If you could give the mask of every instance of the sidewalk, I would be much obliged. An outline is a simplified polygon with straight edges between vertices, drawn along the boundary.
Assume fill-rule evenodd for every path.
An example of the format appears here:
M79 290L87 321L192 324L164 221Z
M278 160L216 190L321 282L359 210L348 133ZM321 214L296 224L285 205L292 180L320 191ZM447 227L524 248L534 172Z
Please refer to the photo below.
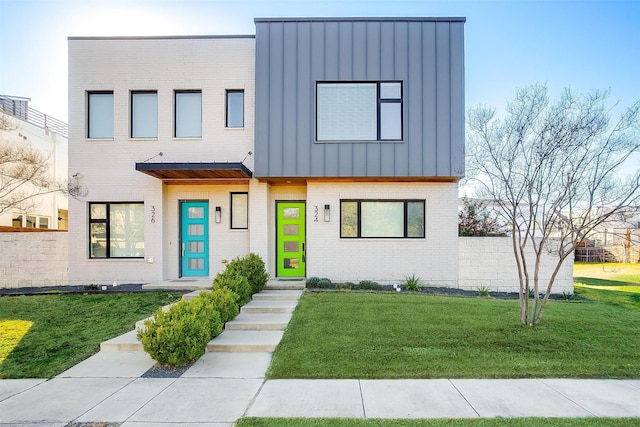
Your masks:
M101 352L50 380L0 380L0 425L25 424L43 426L64 426L70 422L118 422L124 427L139 427L154 424L230 426L241 416L272 417L430 418L528 417L640 417L640 380L515 379L511 380L444 379L422 380L265 380L264 375L271 359L271 353L206 353L179 378L140 378L154 363L144 352Z

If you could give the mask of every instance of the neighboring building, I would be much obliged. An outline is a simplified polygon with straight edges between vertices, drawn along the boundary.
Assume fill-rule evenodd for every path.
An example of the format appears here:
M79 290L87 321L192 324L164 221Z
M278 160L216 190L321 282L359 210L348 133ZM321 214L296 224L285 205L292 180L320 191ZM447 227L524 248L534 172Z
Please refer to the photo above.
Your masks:
M43 155L47 159L52 179L62 182L67 179L68 173L67 163L68 145L67 124L29 107L29 98L0 95L0 117L7 125L0 129L0 143L29 144ZM66 230L68 226L68 203L66 195L57 192L38 195L25 201L20 206L0 214L0 226L7 226L33 228Z
M256 19L256 35L132 38L69 38L70 170L88 192L85 200L70 200L69 278L72 283L143 282L193 277L212 277L224 268L224 261L253 251L263 257L272 277L324 277L344 281L373 280L395 284L413 273L430 285L456 286L458 282L458 249L457 226L458 180L464 176L464 18Z

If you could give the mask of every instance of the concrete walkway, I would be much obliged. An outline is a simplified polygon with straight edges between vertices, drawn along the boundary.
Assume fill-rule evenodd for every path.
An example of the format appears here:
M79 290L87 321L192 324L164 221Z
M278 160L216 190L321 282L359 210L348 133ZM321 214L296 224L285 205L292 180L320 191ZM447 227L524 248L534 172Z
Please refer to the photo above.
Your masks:
M120 422L123 427L182 426L231 426L241 416L274 417L433 418L523 417L640 417L640 380L515 379L511 380L442 379L422 380L264 380L273 353L261 351L240 352L210 345L210 350L178 378L141 378L154 365L154 361L142 351L102 351L52 379L0 380L0 425L64 426L71 422ZM265 291L253 306L269 310L268 300L274 301L274 318L265 318L265 312L245 312L232 329L224 332L257 333L256 324L266 325L265 333L272 332L276 325L283 326L283 315L279 310L286 306L272 291Z

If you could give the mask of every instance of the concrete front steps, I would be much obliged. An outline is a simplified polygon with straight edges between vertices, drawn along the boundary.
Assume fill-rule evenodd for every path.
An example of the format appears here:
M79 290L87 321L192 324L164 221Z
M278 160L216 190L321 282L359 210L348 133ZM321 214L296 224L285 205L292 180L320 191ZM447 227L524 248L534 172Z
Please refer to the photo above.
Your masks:
M223 332L208 343L206 351L211 352L273 352L280 341L298 300L302 293L301 289L288 287L282 290L269 289L268 287L261 292L253 295L252 300L241 308L240 312L236 318L226 324ZM144 320L136 322L136 330L127 333L102 343L100 347L100 351L143 351L142 345L136 338L137 331L143 324ZM191 299L201 291L197 291L182 297L186 299Z

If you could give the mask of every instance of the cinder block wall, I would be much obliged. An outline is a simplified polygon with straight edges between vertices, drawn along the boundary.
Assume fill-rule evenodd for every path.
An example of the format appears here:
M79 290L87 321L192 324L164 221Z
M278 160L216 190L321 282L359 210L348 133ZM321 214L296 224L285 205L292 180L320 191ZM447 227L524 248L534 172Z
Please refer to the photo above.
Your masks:
M518 272L513 252L511 237L459 237L459 277L458 284L460 288L465 289L476 290L480 287L487 287L490 291L511 292L519 292ZM573 293L573 257L569 256L564 262L555 280L552 293ZM540 267L540 285L544 284L544 288L540 287L540 292L546 291L546 286L556 264L557 258L544 252ZM533 250L531 248L528 256L529 272L533 279L534 257Z
M1 232L0 237L0 288L9 288L68 285L68 233L64 232Z

